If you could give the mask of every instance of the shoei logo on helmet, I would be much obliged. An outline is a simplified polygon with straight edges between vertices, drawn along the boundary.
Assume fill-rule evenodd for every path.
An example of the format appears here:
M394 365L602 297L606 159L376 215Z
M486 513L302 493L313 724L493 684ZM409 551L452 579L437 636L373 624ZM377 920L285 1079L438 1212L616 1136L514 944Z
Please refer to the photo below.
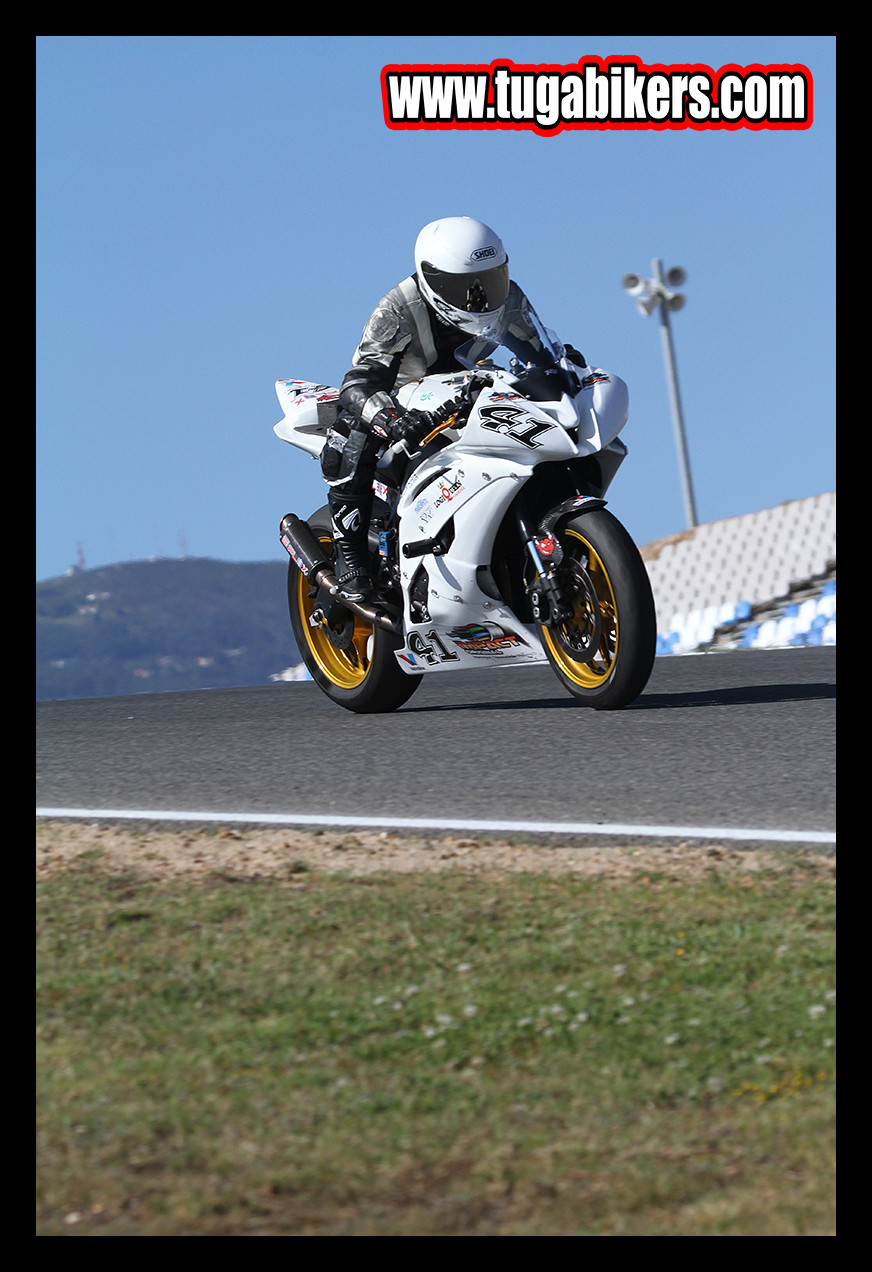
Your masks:
M482 260L491 258L497 255L496 247L490 246L478 249L477 249L471 253L470 259L477 262Z

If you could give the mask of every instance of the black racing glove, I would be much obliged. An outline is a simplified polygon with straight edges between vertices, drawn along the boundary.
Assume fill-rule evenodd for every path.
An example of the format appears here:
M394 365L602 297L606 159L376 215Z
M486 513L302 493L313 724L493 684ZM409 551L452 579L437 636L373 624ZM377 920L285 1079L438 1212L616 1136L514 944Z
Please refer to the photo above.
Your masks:
M386 437L392 442L404 441L410 450L414 450L433 428L431 416L426 412L414 409L405 411L396 410L392 408L385 408L373 418L372 431Z

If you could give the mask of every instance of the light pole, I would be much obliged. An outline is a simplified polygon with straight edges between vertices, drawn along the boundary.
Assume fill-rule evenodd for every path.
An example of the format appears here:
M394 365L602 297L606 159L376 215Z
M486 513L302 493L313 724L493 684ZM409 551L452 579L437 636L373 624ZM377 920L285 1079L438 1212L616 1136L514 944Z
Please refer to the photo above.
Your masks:
M652 265L654 277L648 280L635 274L626 274L622 280L622 286L636 301L639 312L648 317L659 306L662 341L667 372L667 380L672 408L675 434L688 528L696 528L697 520L685 436L683 418L669 314L682 308L685 303L685 296L670 289L683 285L687 277L685 269L672 266L664 276L662 261L654 258Z

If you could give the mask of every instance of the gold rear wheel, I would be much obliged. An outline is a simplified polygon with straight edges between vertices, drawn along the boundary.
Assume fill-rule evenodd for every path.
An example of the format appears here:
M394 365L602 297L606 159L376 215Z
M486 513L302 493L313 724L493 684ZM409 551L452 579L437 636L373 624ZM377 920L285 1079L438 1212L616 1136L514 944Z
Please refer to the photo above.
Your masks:
M330 626L324 616L315 617L316 599L310 594L312 590L308 579L294 567L296 578L292 575L288 585L296 589L295 604L302 621L301 626L306 647L300 650L308 664L307 653L332 684L343 690L355 690L363 684L369 671L375 636L375 627L350 611L343 611L338 625ZM331 558L333 554L332 540L322 533L318 536L322 544L329 545Z
M343 708L358 713L380 713L394 710L407 701L420 684L421 675L406 675L393 653L402 646L402 639L346 609L311 587L311 583L291 560L288 577L288 600L292 628L300 654L313 679L328 697ZM329 510L323 508L308 519L308 527L333 558L334 550Z

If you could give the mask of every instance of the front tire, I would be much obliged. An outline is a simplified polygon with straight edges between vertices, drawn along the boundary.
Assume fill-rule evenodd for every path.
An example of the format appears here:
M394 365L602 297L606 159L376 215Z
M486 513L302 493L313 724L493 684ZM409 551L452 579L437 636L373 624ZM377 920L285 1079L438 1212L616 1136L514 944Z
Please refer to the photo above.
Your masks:
M573 605L573 615L567 622L553 626L538 624L539 636L551 666L567 690L583 704L599 710L617 710L629 704L643 691L652 672L656 646L656 614L649 578L637 548L621 523L605 509L598 509L569 520L556 532L565 557L560 569L566 599Z
M291 624L301 656L313 679L325 695L344 709L357 713L383 713L395 710L406 702L419 686L422 676L406 675L395 659L394 651L402 647L402 641L387 630L369 623L350 611L344 611L338 625L331 626L311 621L316 604L309 581L291 560L288 577L288 596ZM308 524L315 537L334 555L331 521L328 510L322 509L309 518Z

